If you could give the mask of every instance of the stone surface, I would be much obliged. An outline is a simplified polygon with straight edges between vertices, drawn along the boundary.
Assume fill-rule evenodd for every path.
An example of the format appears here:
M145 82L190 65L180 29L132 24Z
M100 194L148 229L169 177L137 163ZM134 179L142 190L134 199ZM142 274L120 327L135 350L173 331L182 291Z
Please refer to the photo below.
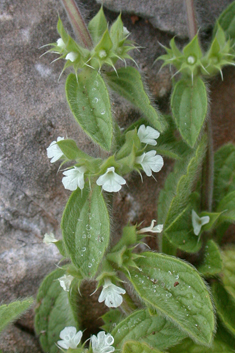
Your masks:
M1 0L0 5L1 54L0 61L1 86L0 99L0 132L1 130L0 161L0 213L1 217L0 240L0 302L6 302L32 295L35 297L39 285L44 276L54 269L60 258L56 249L42 243L44 232L54 232L56 237L60 237L60 219L67 199L70 193L64 190L61 181L61 173L57 173L58 164L50 165L46 155L46 147L59 136L74 138L82 149L95 156L99 151L81 131L70 114L65 100L64 89L66 74L58 83L58 78L63 66L63 62L50 63L55 57L49 54L40 58L45 49L37 49L42 45L55 41L58 37L56 30L57 14L58 10L66 27L70 28L63 9L57 0ZM168 45L170 38L169 32L176 33L182 37L186 37L186 28L180 1L119 1L103 1L112 11L104 9L110 24L117 16L118 6L122 6L124 24L132 32L132 38L142 48L133 54L145 78L152 96L167 111L171 86L169 69L165 68L158 73L161 63L153 64L154 60L164 52L159 43ZM156 217L156 197L172 164L165 160L164 172L157 174L158 183L151 178L144 177L143 185L138 174L131 175L128 180L128 185L115 197L115 220L112 225L113 233L118 236L123 225L129 221L134 223L144 221L143 226L149 225L151 220ZM233 140L235 108L234 103L234 69L225 72L224 83L217 78L211 83L212 101L216 106L211 110L217 147L227 141ZM39 346L33 334L33 309L23 319L3 333L0 346L4 353L19 352L40 352ZM210 26L216 16L229 1L197 1L198 18L205 27ZM121 126L126 126L138 118L139 113L123 100L113 95L113 111ZM80 5L87 21L101 8L94 0L83 0ZM149 244L155 249L157 241L153 237ZM185 41L179 39L178 43L181 47ZM221 125L226 127L221 134ZM152 17L157 9L157 16Z
M188 34L187 29L187 20L185 14L185 0L147 0L143 1L135 0L95 0L99 3L102 4L112 11L133 14L148 20L156 28L183 38L187 38ZM214 25L216 19L222 11L233 0L226 0L220 1L208 0L206 1L200 0L195 1L195 6L197 10L197 16L198 26L202 31Z

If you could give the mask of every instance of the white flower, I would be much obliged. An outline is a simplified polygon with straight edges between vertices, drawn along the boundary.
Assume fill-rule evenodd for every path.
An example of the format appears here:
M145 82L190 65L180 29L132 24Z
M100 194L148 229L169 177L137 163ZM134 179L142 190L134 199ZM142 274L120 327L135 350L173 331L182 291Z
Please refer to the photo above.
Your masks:
M126 37L130 35L130 33L126 27L124 25L123 27L123 33L124 37Z
M123 300L121 294L125 294L126 292L124 289L119 287L115 285L108 279L106 279L102 290L98 300L100 303L104 301L106 306L115 308L120 306L122 304Z
M102 188L102 189L109 192L118 192L121 188L122 185L126 184L126 183L125 179L116 173L115 172L115 168L113 167L109 167L106 172L97 179L96 184L103 187Z
M77 332L76 328L72 326L68 326L70 327L65 327L60 333L60 338L63 340L57 341L57 343L61 348L67 349L71 348L74 349L78 347L76 346L80 343L82 335L82 331L79 331Z
M84 188L84 173L86 172L86 168L82 166L80 167L74 167L62 173L66 176L62 178L62 182L65 188L71 191L73 191L77 189L78 186L81 190Z
M94 334L91 338L91 341L93 353L109 353L114 352L115 348L111 345L114 343L114 339L112 335L110 333L106 334L104 333L106 332L102 331L98 333L97 338Z
M58 141L64 140L64 137L58 137L57 140L52 142L47 149L47 157L50 158L51 158L51 161L49 162L53 163L60 159L63 155L63 153L57 144Z
M209 223L210 219L210 217L209 216L199 217L195 211L193 209L192 211L192 221L194 233L195 235L199 235L200 231L201 231L201 227L206 224Z
M69 61L73 62L77 59L78 55L78 54L74 52L70 52L66 55L65 59L67 60L71 60Z
M43 241L43 243L48 244L50 244L58 241L55 237L53 233L48 233L50 234L45 233Z
M157 220L152 220L151 225L148 227L143 228L138 231L138 233L144 233L148 232L157 233L161 233L163 229L163 224L161 224L154 226L154 224L156 221Z
M63 49L66 48L66 44L64 42L62 38L59 38L57 41L57 46Z
M68 292L71 284L74 278L73 276L69 275L65 275L59 278L58 279L60 283L60 285L63 289L63 290Z
M162 168L164 164L162 156L158 155L156 155L156 151L153 151L153 150L146 153L144 153L140 156L136 158L136 163L140 164L148 177L152 175L152 171L155 172L159 172Z
M137 132L139 138L142 143L146 143L146 144L154 146L158 144L157 143L155 140L160 136L160 133L156 130L149 126L145 127L145 125L141 125L138 130L138 134Z

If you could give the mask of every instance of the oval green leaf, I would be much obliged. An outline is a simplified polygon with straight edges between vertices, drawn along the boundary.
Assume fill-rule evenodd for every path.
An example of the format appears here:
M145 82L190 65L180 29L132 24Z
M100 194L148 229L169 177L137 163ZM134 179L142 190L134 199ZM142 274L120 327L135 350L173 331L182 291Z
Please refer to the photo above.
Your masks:
M216 282L212 284L212 292L217 311L221 321L228 331L235 337L235 302L234 300L228 293L220 283Z
M216 206L226 194L235 190L235 145L230 143L223 146L215 152L214 159L214 176L215 174L214 183L214 193L213 198Z
M93 72L87 71L83 72L76 76L74 74L70 74L67 78L65 88L67 100L71 110L76 120L85 132L91 137L93 141L99 144L103 149L108 151L111 149L111 145L113 133L113 126L110 102L108 92L104 82L99 73L94 70Z
M234 246L230 249L225 250L222 252L223 266L223 270L221 276L221 278L223 282L225 288L228 292L234 299L235 301L235 248Z
M220 202L217 208L217 211L221 212L220 221L225 221L233 223L235 222L235 191L233 191L224 196L224 197Z
M167 126L166 122L152 105L144 89L140 73L136 69L132 67L127 67L116 70L118 72L110 72L106 74L107 82L111 89L117 92L121 96L127 100L140 110L145 116L145 117L152 126L161 132L165 130Z
M56 343L59 339L60 332L67 326L75 326L78 330L78 323L75 319L75 315L72 310L69 303L69 293L63 290L59 283L58 278L64 275L65 271L61 269L57 269L48 275L43 281L38 291L37 300L38 305L35 311L35 328L36 332L39 336L40 343L44 351L50 353L59 353L60 349L56 345Z
M125 343L122 350L123 353L162 353L158 349L151 347L145 343L141 342L133 341L129 341Z
M215 338L211 346L210 347L206 347L201 345L197 345L189 339L184 340L181 344L174 347L169 350L170 353L233 353L234 351L233 349L219 338Z
M198 138L205 120L207 112L207 93L205 85L203 81L199 77L195 77L192 85L192 80L186 80L182 79L175 85L171 100L171 106L172 112L181 135L184 140L190 147L194 147L195 144Z
M213 240L209 240L206 244L205 248L204 257L203 263L198 267L198 271L205 277L209 277L214 276L222 271L223 266L221 254L218 246Z
M225 32L226 33L226 37L229 39L235 40L235 3L234 1L223 11L218 20L218 22Z
M215 326L215 321L213 311L213 306L210 299L210 295L204 282L198 273L193 267L181 260L170 256L157 253L142 253L143 257L137 260L136 263L139 269L130 269L130 280L134 286L137 292L146 304L154 308L173 322L180 329L197 342L203 344L209 344L212 339Z
M174 325L163 317L158 315L150 315L149 310L140 310L135 312L120 322L111 333L114 338L115 346L117 350L121 350L126 341L133 340L137 340L145 343L152 347L154 347L163 350L174 345L178 343L185 338L186 334L181 331Z
M32 298L28 298L23 300L18 300L9 304L5 304L0 306L0 315L1 319L0 324L0 332L9 324L14 321L18 319L26 310L30 308L30 307L33 303L34 299Z
M92 278L95 274L107 248L109 243L110 230L109 217L105 202L99 186L95 185L91 191L87 185L82 191L78 189L72 193L65 208L61 224L61 226L63 237L67 251L72 261L85 277Z

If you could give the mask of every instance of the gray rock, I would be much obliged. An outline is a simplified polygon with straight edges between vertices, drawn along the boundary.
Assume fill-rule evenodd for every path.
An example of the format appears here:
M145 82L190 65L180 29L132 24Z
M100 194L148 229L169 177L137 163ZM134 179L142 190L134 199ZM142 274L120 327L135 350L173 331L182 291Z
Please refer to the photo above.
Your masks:
M143 1L135 0L95 0L99 3L102 4L109 9L113 11L118 12L133 14L148 20L154 27L161 30L178 36L182 38L187 38L188 34L187 29L187 19L185 13L185 0L147 0ZM227 5L233 1L231 0L218 1L210 0L205 1L201 0L198 0L194 2L197 9L198 18L198 26L203 30L209 26L213 26L216 19Z

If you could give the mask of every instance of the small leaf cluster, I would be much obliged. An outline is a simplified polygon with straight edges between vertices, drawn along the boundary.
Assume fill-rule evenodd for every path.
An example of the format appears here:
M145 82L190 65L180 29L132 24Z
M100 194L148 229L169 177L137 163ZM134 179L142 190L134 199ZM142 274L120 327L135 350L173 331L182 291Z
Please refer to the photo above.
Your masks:
M60 18L57 24L57 30L60 37L57 42L51 44L52 48L47 51L60 55L59 59L65 59L66 61L63 71L69 67L73 67L76 75L79 69L80 70L85 67L89 67L96 70L100 70L104 64L113 67L115 70L115 65L118 59L122 60L124 63L126 59L132 59L128 52L136 48L132 42L128 39L130 32L122 25L121 14L109 29L102 7L95 17L88 23L88 30L94 45L90 50L77 43L65 30Z
M227 65L234 65L235 53L232 40L226 38L226 34L218 22L217 24L215 35L207 52L203 53L199 43L199 39L198 34L184 47L182 52L177 48L174 37L170 42L170 48L164 47L167 53L167 54L161 56L156 60L163 60L164 62L163 67L167 65L173 65L177 69L176 73L180 73L186 77L191 77L192 83L195 77L201 75L208 76L212 76L220 72L223 79L222 68Z
M216 24L212 41L206 53L203 53L200 44L198 34L180 51L175 42L174 37L170 42L170 48L164 47L167 53L156 60L164 60L163 66L170 65L175 67L176 71L174 75L181 73L181 79L175 84L171 99L171 107L173 116L180 133L184 141L192 148L196 147L196 143L200 137L203 130L203 126L206 120L208 109L207 89L203 80L220 73L222 80L223 76L222 70L224 66L235 65L234 58L235 58L234 39L227 28L232 28L232 24L234 13L234 5L230 5L230 9L229 16L221 15Z

